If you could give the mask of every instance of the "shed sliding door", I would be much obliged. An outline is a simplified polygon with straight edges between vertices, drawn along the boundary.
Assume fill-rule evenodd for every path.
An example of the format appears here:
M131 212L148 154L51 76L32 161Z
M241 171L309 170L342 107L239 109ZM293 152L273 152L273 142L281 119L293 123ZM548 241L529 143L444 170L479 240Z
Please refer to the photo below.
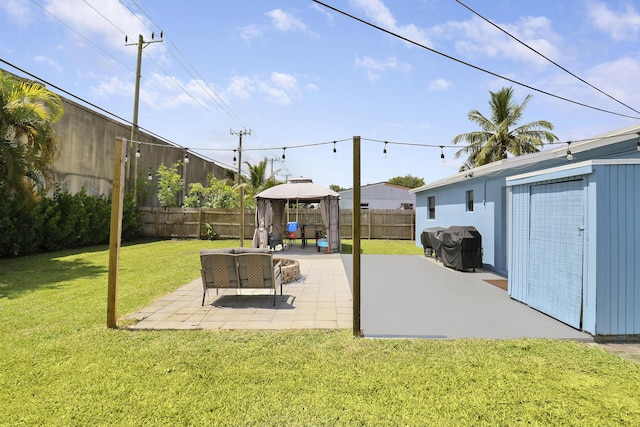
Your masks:
M584 180L576 180L533 185L530 188L529 260L529 276L527 304L565 323L577 328L581 327L583 259L584 195Z

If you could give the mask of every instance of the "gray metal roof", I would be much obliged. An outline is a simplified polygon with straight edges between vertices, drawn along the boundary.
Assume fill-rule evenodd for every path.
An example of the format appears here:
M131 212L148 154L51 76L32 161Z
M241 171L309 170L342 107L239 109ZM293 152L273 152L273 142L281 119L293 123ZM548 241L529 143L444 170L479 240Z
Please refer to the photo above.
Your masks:
M466 179L498 174L504 171L512 171L516 174L518 169L529 167L537 163L560 158L566 157L568 144L563 144L558 147L521 156L506 159L470 169L450 176L446 178L429 183L414 189L408 191L411 193L416 193L445 186L466 180ZM584 152L604 147L639 137L640 125L636 124L628 127L609 132L593 138L575 142L571 142L570 147L571 151L574 155Z

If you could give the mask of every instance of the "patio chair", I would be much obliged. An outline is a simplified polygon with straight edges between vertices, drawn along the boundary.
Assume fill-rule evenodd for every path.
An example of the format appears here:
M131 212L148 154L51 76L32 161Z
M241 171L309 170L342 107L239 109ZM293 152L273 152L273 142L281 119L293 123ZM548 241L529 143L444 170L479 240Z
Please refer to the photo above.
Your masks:
M201 272L203 287L203 294L202 305L204 305L205 298L208 290L215 287L217 296L220 288L238 288L239 286L237 267L233 249L222 249L220 250L202 250L200 254L201 264Z
M273 289L273 305L276 305L277 286L280 286L281 296L282 294L282 280L281 263L278 261L274 266L273 258L271 253L258 252L258 250L240 249L235 249L237 262L239 285L240 288L252 288L250 289L264 288Z
M273 289L273 305L276 305L277 286L280 286L281 296L283 292L282 281L281 261L277 261L274 266L272 254L269 249L249 248L231 248L216 250L200 250L203 291L202 306L204 304L208 290L215 287L217 295L220 288L241 289L245 288L260 289Z

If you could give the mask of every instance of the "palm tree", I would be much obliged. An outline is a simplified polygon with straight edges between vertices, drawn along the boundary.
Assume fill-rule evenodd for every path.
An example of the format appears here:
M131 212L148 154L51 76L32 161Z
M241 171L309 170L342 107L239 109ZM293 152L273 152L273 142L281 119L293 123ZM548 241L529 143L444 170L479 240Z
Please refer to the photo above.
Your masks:
M512 86L496 92L490 92L491 96L489 103L491 114L491 119L486 118L478 110L473 110L468 113L468 119L478 125L482 130L458 135L452 141L453 145L464 141L468 145L455 153L455 159L466 153L468 158L461 170L486 164L507 158L507 155L518 156L539 151L545 142L552 143L559 139L549 131L554 129L550 122L543 120L536 121L518 126L524 110L532 95L528 95L520 105L513 101L514 92Z
M60 143L51 125L63 115L63 104L59 97L38 83L22 81L0 72L0 192L4 197L11 196L22 202L35 200L39 194L43 194L54 181L53 164L59 151Z
M265 189L266 189L278 184L278 182L275 178L275 174L279 171L272 172L271 174L267 174L267 167L268 159L264 158L263 160L254 165L250 164L249 162L245 162L249 171L249 179L247 185L250 189L250 190L254 195Z

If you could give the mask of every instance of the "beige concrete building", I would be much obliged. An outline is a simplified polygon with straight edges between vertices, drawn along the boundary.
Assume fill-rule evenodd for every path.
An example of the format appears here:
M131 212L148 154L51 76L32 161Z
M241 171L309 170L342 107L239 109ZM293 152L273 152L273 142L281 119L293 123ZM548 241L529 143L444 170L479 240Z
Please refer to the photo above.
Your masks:
M115 144L116 138L130 139L131 133L131 126L113 119L75 102L62 98L64 105L64 115L54 126L56 132L63 142L60 154L54 165L58 182L63 190L75 193L84 188L88 194L110 194L112 188ZM146 179L150 172L153 179L148 183L150 196L144 200L139 200L139 204L146 206L159 206L155 195L157 191L157 168L162 163L168 166L183 159L187 152L185 148L171 143L156 136L140 131L137 139L142 143L129 143L126 176L126 190L133 189L136 176ZM209 173L220 179L233 176L233 171L217 164L213 160L189 151L189 163L179 168L185 182L185 192L189 183L200 182L205 186ZM135 153L140 148L140 158L136 158ZM180 204L185 196L180 194Z

